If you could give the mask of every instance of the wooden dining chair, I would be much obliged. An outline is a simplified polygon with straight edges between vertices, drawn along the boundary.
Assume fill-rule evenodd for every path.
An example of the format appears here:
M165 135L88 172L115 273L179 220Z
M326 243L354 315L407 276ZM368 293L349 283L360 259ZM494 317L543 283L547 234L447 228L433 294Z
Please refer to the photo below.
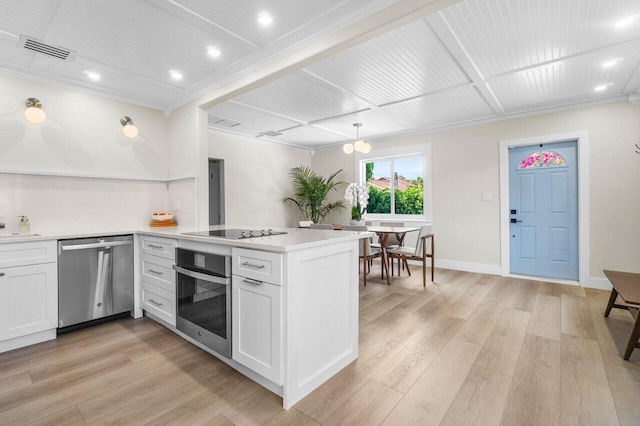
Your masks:
M383 269L384 265L383 251L378 248L373 248L369 238L365 238L358 241L359 249L359 258L363 259L364 271L363 281L365 287L367 284L367 275L371 269L371 265L370 261L378 257L382 259ZM341 229L343 231L366 231L369 229L365 226L359 226L343 225Z
M403 245L401 239L400 241L396 235L388 235L385 249L386 248L394 248ZM405 226L404 222L381 222L379 226L392 227L403 227ZM373 243L371 247L381 248L380 243ZM400 266L401 262L398 259L398 273L400 273ZM393 274L393 264L391 264L392 268L392 276ZM403 268L404 270L404 263L402 263Z
M334 230L334 228L332 224L315 224L315 223L310 225L310 229L319 229Z
M422 261L423 271L423 287L426 287L426 266L427 258L431 258L431 281L434 281L434 271L435 249L433 226L431 225L421 226L415 248L400 246L394 248L390 248L385 250L392 262L394 258L403 262L410 277L412 275L407 261L410 260ZM430 239L430 250L427 249L427 239Z

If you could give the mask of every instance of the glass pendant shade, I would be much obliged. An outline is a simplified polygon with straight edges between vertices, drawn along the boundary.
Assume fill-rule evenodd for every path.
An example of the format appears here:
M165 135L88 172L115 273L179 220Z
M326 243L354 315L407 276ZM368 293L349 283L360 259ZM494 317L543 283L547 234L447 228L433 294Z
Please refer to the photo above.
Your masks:
M349 143L345 143L347 144L344 144L343 149L344 153L349 154L350 154L354 151L354 147L353 144Z
M358 152L363 152L366 142L362 140L358 139L354 144L354 149Z
M371 145L369 143L365 142L363 147L361 151L361 152L366 154L367 153L371 151Z
M46 113L40 108L34 107L30 107L25 110L25 117L29 122L34 123L39 123L43 122L46 118Z
M129 124L128 124L124 126L122 131L124 135L130 138L135 138L138 134L138 129L135 125Z
M38 99L34 98L30 98L25 101L25 104L27 107L24 114L27 120L32 123L39 123L43 122L46 118L46 113L42 109L42 104Z

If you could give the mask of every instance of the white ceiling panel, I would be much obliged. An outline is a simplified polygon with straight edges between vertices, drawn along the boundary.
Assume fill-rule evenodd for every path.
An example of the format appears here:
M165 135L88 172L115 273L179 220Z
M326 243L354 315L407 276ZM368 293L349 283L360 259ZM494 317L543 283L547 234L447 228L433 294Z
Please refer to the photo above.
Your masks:
M173 86L142 77L127 75L127 73L109 68L104 68L92 67L72 61L68 62L56 60L52 60L47 62L43 71L49 75L57 76L63 81L99 91L109 92L124 98L128 98L131 93L135 93L138 99L148 104L152 104L161 103L163 99L175 95L182 90ZM98 82L93 82L84 75L85 70L99 73L101 77Z
M112 0L108 1L88 1L84 3L65 34L61 45L76 51L78 55L91 60L115 66L132 73L172 84L178 87L187 87L198 82L214 72L244 57L257 49L238 40L227 33L212 26L209 32L192 26L150 3L142 1ZM216 59L207 57L206 47L215 41L224 54ZM168 72L173 69L179 71L184 75L184 80L178 82L171 80Z
M307 122L353 112L370 107L367 103L354 96L350 95L317 80L302 71L289 75L236 98L238 102L258 108L274 112L274 113L300 121Z
M311 66L306 70L347 90L376 105L380 105L452 87L469 82L468 78L425 20L421 19L399 29L376 38Z
M12 68L23 68L25 71L29 66L35 54L35 53L28 50L17 47L16 43L11 42L0 39L0 64L5 64Z
M491 117L495 115L484 99L472 85L467 87L454 89L381 108L382 112L388 112L412 123L419 128L426 129L467 122Z
M507 113L519 112L583 101L591 101L605 96L622 95L628 81L640 63L640 41L603 51L598 51L588 55L584 55L496 78L489 81L488 85ZM619 59L616 65L609 68L603 68L601 64L614 59ZM597 92L593 89L601 85L607 85L606 90Z
M640 25L634 25L624 28L616 28L616 23L625 17L638 15L640 11L640 1L636 0L465 0L440 12L447 21L472 61L484 78L515 70L640 37Z
M349 135L351 135L350 139L355 140L356 134L356 128L352 126L355 123L362 123L362 127L360 127L360 136L364 138L381 137L387 134L393 134L417 129L417 127L408 122L390 114L383 112L383 110L369 110L347 116L324 121L314 125L318 127Z
M240 125L231 128L224 126L212 126L254 137L262 132L271 131L276 131L292 127L300 124L300 123L277 116L231 101L214 106L208 110L208 114L240 123Z
M344 136L330 132L314 126L309 126L305 125L292 129L286 131L280 136L271 137L270 139L295 145L311 148L317 148L325 145L338 143L344 140Z
M42 41L47 32L49 25L55 14L60 0L0 0L0 30L19 35L24 35L32 37Z
M248 40L258 46L265 46L293 32L313 20L317 19L329 10L348 2L344 0L325 0L321 1L299 0L222 0L212 1L190 0L170 0L188 9L244 39ZM275 20L268 26L257 25L257 15L264 10Z

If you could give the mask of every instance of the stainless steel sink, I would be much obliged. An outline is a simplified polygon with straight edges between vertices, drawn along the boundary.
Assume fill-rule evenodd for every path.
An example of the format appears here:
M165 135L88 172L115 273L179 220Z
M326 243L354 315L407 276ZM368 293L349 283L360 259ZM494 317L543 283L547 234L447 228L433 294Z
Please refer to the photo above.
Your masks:
M10 234L0 235L0 239L5 239L20 238L37 237L42 235L40 234L35 233L33 234Z

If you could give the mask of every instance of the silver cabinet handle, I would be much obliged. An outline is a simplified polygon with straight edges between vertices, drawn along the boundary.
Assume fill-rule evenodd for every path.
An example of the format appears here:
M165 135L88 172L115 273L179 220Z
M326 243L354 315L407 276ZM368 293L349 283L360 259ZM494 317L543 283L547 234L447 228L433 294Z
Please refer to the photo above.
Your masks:
M160 250L164 248L162 246L152 245L153 244L148 244L148 247L155 249L160 249Z
M199 279L205 281L223 285L231 285L231 278L227 278L215 276L189 270L179 266L173 264L173 269L178 273L192 278Z
M149 272L156 275L163 275L163 272L156 271L151 269L148 269L148 273Z
M0 272L0 277L5 276L5 273L4 272Z
M247 262L243 262L242 265L254 268L261 269L265 268L265 265L258 265Z
M150 302L157 306L163 306L163 303L156 302L155 300L151 299L149 299L149 303Z
M244 277L243 282L255 285L261 285L264 283L261 281L248 278L245 278Z

